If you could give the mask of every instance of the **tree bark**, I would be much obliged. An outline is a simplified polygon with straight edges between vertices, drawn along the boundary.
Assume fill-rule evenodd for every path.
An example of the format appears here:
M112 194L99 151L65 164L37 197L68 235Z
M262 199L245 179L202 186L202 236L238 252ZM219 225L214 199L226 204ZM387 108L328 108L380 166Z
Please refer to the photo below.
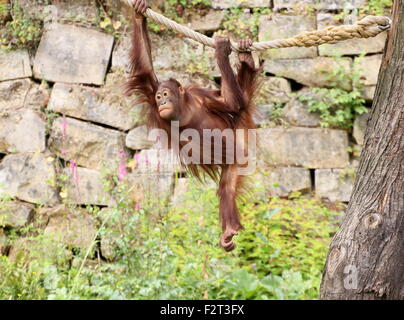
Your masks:
M365 141L352 196L341 228L334 237L330 246L322 281L320 293L320 299L404 299L404 0L395 0L393 8L393 24L386 45L371 113L365 135Z

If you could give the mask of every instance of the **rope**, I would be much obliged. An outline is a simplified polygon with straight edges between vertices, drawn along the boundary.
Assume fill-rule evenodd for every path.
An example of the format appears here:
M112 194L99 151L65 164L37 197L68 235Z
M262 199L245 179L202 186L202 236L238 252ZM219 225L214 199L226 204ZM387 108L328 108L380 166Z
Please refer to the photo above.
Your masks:
M307 47L316 46L327 43L334 43L345 40L356 38L364 38L375 37L380 33L390 28L391 24L391 20L387 17L379 16L366 16L365 18L352 25L333 26L320 30L305 32L291 38L286 39L282 39L264 42L254 42L248 51L262 51L275 48L302 47ZM163 25L196 41L207 46L215 47L214 39L206 36L161 15L148 8L144 14L144 16L153 20L158 23ZM232 42L231 44L233 51L240 51L237 44ZM129 6L133 6L132 0L124 0Z

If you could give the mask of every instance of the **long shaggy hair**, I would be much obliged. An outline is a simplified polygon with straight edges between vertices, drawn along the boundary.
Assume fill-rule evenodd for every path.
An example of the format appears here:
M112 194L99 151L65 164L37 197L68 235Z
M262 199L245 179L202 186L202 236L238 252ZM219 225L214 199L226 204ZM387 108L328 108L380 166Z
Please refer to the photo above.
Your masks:
M192 105L192 101L199 100L207 115L222 123L226 128L235 129L252 129L256 128L253 118L256 109L253 102L259 87L258 75L263 68L251 68L246 62L241 62L238 68L237 79L243 94L242 106L238 112L234 112L232 108L220 99L220 90L211 90L193 86L188 86L184 87L184 107L186 108ZM133 34L132 45L130 52L130 72L128 80L125 86L125 94L137 96L134 103L142 105L142 114L147 121L148 128L159 128L165 130L171 142L171 133L170 122L160 117L155 98L155 93L160 83L153 79L153 70L145 70L141 45L141 41L147 41L148 48L150 48L150 40L147 34L142 33L140 29L136 29L136 22ZM186 164L185 167L192 175L201 180L203 175L200 173L205 172L214 180L219 181L221 165L213 164ZM182 85L174 79L169 79L167 82L178 89ZM202 128L194 128L198 130Z

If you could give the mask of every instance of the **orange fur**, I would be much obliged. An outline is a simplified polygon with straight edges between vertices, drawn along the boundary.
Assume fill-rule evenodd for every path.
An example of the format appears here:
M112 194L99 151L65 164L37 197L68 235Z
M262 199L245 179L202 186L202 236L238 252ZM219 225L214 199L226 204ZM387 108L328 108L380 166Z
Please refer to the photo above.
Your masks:
M222 72L222 82L226 80L226 90L210 90L194 86L188 86L184 88L179 107L182 112L191 112L192 116L191 122L180 128L180 132L188 128L196 129L202 134L203 129L255 129L253 117L255 111L253 100L258 88L258 75L261 70L242 60L238 69L237 77L232 71L227 56L217 52L218 62ZM138 97L136 103L142 103L144 112L149 127L162 129L166 131L171 142L175 142L171 136L170 123L160 117L155 97L159 83L153 71L149 37L147 33L146 20L135 20L132 47L130 53L130 74L126 87L126 93L130 95L134 94ZM190 164L186 165L188 171L201 180L204 172L215 180L219 182L220 216L225 237L220 241L226 250L233 250L234 244L231 240L234 233L242 228L236 203L236 197L240 195L244 180L242 176L237 175L237 164L210 164ZM175 79L170 79L167 84L177 91L180 85ZM184 142L179 141L180 149L184 146ZM203 153L203 141L200 147ZM221 145L225 149L231 146ZM234 141L231 147L234 148Z

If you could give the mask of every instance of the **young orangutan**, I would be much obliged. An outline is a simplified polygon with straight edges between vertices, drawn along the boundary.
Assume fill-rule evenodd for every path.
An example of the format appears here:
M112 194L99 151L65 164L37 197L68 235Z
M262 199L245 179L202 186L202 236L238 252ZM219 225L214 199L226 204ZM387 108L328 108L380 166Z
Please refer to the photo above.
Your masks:
M218 194L220 201L220 218L223 230L220 240L220 245L227 251L233 250L235 245L232 239L242 227L236 203L236 197L240 194L243 176L238 173L240 166L236 161L228 161L225 156L230 148L235 149L236 139L226 139L225 143L220 145L222 149L221 162L217 161L217 152L212 152L212 147L206 148L207 137L200 140L200 151L195 157L202 160L204 153L209 152L211 162L202 161L197 164L193 163L184 163L180 151L187 144L170 135L172 121L176 121L180 133L187 129L194 129L201 133L202 138L204 130L210 129L229 130L233 132L237 129L247 130L256 128L252 116L254 110L252 100L257 87L257 76L261 69L254 66L254 62L251 52L246 51L253 43L248 39L240 41L239 65L237 75L232 70L229 59L231 51L231 45L229 39L221 37L215 37L215 54L221 74L221 90L211 90L193 86L184 87L175 79L159 82L153 70L151 51L151 43L148 35L146 18L142 15L149 6L146 0L133 0L135 10L133 40L130 54L131 60L130 76L127 85L127 93L139 95L138 103L145 103L149 127L164 129L170 138L172 145L174 141L180 145L178 152L181 160L193 175L199 176L200 170L219 180L220 175ZM248 143L244 140L238 143L246 150Z

